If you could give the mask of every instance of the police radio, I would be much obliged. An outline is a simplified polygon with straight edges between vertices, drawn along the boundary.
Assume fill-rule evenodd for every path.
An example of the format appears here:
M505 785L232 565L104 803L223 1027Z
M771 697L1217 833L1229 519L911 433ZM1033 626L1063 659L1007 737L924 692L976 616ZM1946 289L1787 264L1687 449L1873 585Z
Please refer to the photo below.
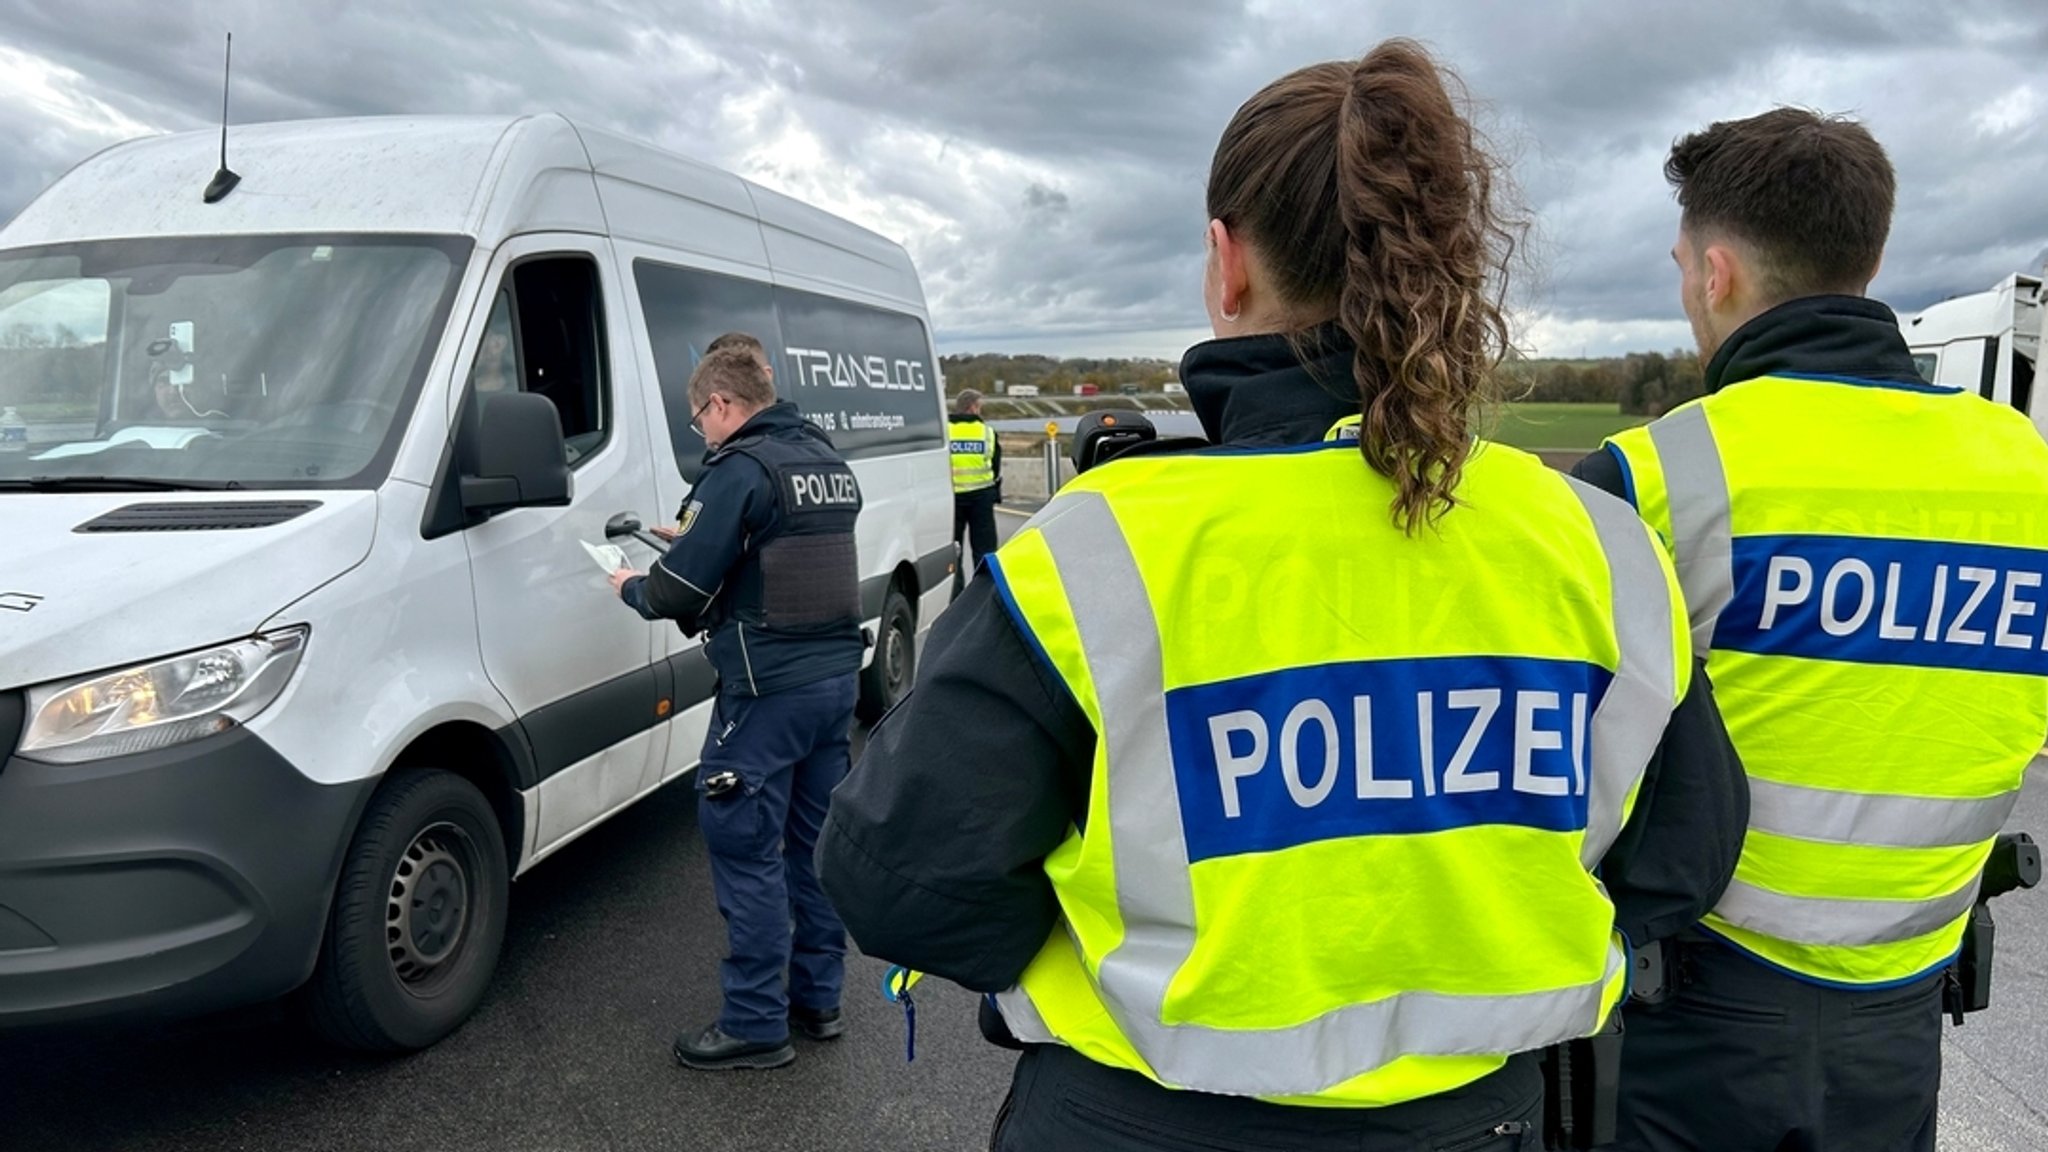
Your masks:
M1211 442L1201 437L1160 437L1153 423L1139 412L1128 410L1112 410L1089 413L1080 418L1074 431L1070 447L1070 457L1078 474L1125 454L1158 454L1196 450L1211 447Z
M2024 832L1998 836L1985 866L1977 898L1969 916L1959 954L1947 975L1944 987L1944 1006L1955 1024L1963 1024L1965 1014L1984 1010L1990 1004L1995 928L1988 901L2020 888L2033 888L2041 882L2042 868L2040 847Z
M1143 414L1132 411L1099 411L1085 414L1078 421L1071 441L1070 455L1078 474L1082 473L1141 443L1157 441L1157 429Z

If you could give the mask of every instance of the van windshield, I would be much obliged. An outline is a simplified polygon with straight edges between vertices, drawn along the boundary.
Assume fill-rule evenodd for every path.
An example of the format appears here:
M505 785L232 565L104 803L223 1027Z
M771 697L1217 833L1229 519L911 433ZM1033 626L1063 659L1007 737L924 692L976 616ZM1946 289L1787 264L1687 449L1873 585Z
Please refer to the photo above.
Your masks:
M380 482L448 312L470 242L459 238L360 236L203 236L93 242L0 252L0 491L91 487L368 487Z

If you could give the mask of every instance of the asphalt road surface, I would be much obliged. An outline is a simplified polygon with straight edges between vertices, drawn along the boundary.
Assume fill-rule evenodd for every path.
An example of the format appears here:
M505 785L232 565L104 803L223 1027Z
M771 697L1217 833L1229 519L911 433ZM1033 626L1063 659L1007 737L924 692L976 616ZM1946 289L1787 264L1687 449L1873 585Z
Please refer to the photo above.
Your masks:
M641 1150L964 1150L981 1148L1008 1081L1010 1055L983 1043L974 1029L972 996L934 981L920 987L916 1062L905 1064L903 1018L877 992L883 965L861 957L851 962L847 998L850 1034L833 1044L799 1043L797 1064L775 1072L710 1074L682 1071L668 1053L671 1037L714 1016L722 939L688 788L653 796L571 846L514 885L511 925L494 985L477 1014L462 1030L428 1052L392 1061L338 1055L301 1035L283 1008L258 1009L150 1030L0 1037L0 1151L247 1150L402 1152ZM2029 1152L2048 1147L2048 891L2000 901L1995 1008L1947 1034L1942 1147L1960 1152ZM2048 834L2048 770L2037 766L2011 827Z

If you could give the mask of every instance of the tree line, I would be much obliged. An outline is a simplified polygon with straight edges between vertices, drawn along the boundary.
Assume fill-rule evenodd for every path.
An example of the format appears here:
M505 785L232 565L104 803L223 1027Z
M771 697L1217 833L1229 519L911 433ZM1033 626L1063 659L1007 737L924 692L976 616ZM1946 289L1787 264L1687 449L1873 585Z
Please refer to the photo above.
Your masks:
M1626 414L1655 416L1704 393L1703 372L1695 352L1676 350L1668 352L1640 352L1618 357L1579 360L1511 358L1501 366L1503 392L1515 401L1613 404ZM1004 355L981 353L946 355L940 361L949 396L969 387L992 397L1001 393L996 384L1036 386L1043 395L1071 394L1082 384L1094 384L1104 393L1113 393L1122 385L1135 382L1149 392L1177 379L1177 363L1168 360L1059 358L1043 355Z
M1667 353L1645 352L1601 359L1571 360L1511 359L1502 365L1504 391L1511 401L1615 404L1623 414L1655 416L1705 393L1703 370L1696 352L1676 350Z
M1036 386L1043 395L1071 394L1082 384L1092 384L1105 393L1114 393L1121 385L1135 383L1147 391L1156 391L1160 385L1178 380L1177 363L1167 360L1142 358L1124 359L1055 358L1043 355L958 354L941 357L941 367L949 396L970 388L989 396L999 395L998 380L1008 387L1023 385Z

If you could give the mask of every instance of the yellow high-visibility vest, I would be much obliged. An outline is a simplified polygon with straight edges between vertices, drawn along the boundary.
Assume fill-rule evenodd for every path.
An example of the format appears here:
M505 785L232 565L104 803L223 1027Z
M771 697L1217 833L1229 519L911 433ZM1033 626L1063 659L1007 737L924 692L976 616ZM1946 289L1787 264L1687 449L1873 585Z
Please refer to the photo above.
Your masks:
M954 420L949 422L948 429L953 488L957 494L990 488L995 482L994 465L994 433L986 423L977 418L970 420Z
M1622 504L1501 445L1479 444L1441 527L1407 536L1389 520L1394 488L1363 461L1355 439L1279 451L1226 450L1116 460L1073 481L990 561L1006 609L1077 699L1097 735L1086 820L1045 861L1064 922L998 1007L1020 1040L1057 1043L1169 1086L1310 1105L1375 1106L1441 1093L1498 1070L1509 1055L1596 1032L1623 993L1626 964L1607 895L1591 873L1626 821L1644 770L1687 683L1691 656L1675 575L1645 526Z
M1608 442L1626 468L1632 501L1672 553L1719 705L1750 780L1752 817L1735 880L1703 926L1764 961L1801 977L1856 987L1913 980L1945 965L1957 952L1983 864L2048 730L2048 655L2043 652L2043 583L2048 574L2048 445L2021 414L1945 387L1784 375L1737 383Z

